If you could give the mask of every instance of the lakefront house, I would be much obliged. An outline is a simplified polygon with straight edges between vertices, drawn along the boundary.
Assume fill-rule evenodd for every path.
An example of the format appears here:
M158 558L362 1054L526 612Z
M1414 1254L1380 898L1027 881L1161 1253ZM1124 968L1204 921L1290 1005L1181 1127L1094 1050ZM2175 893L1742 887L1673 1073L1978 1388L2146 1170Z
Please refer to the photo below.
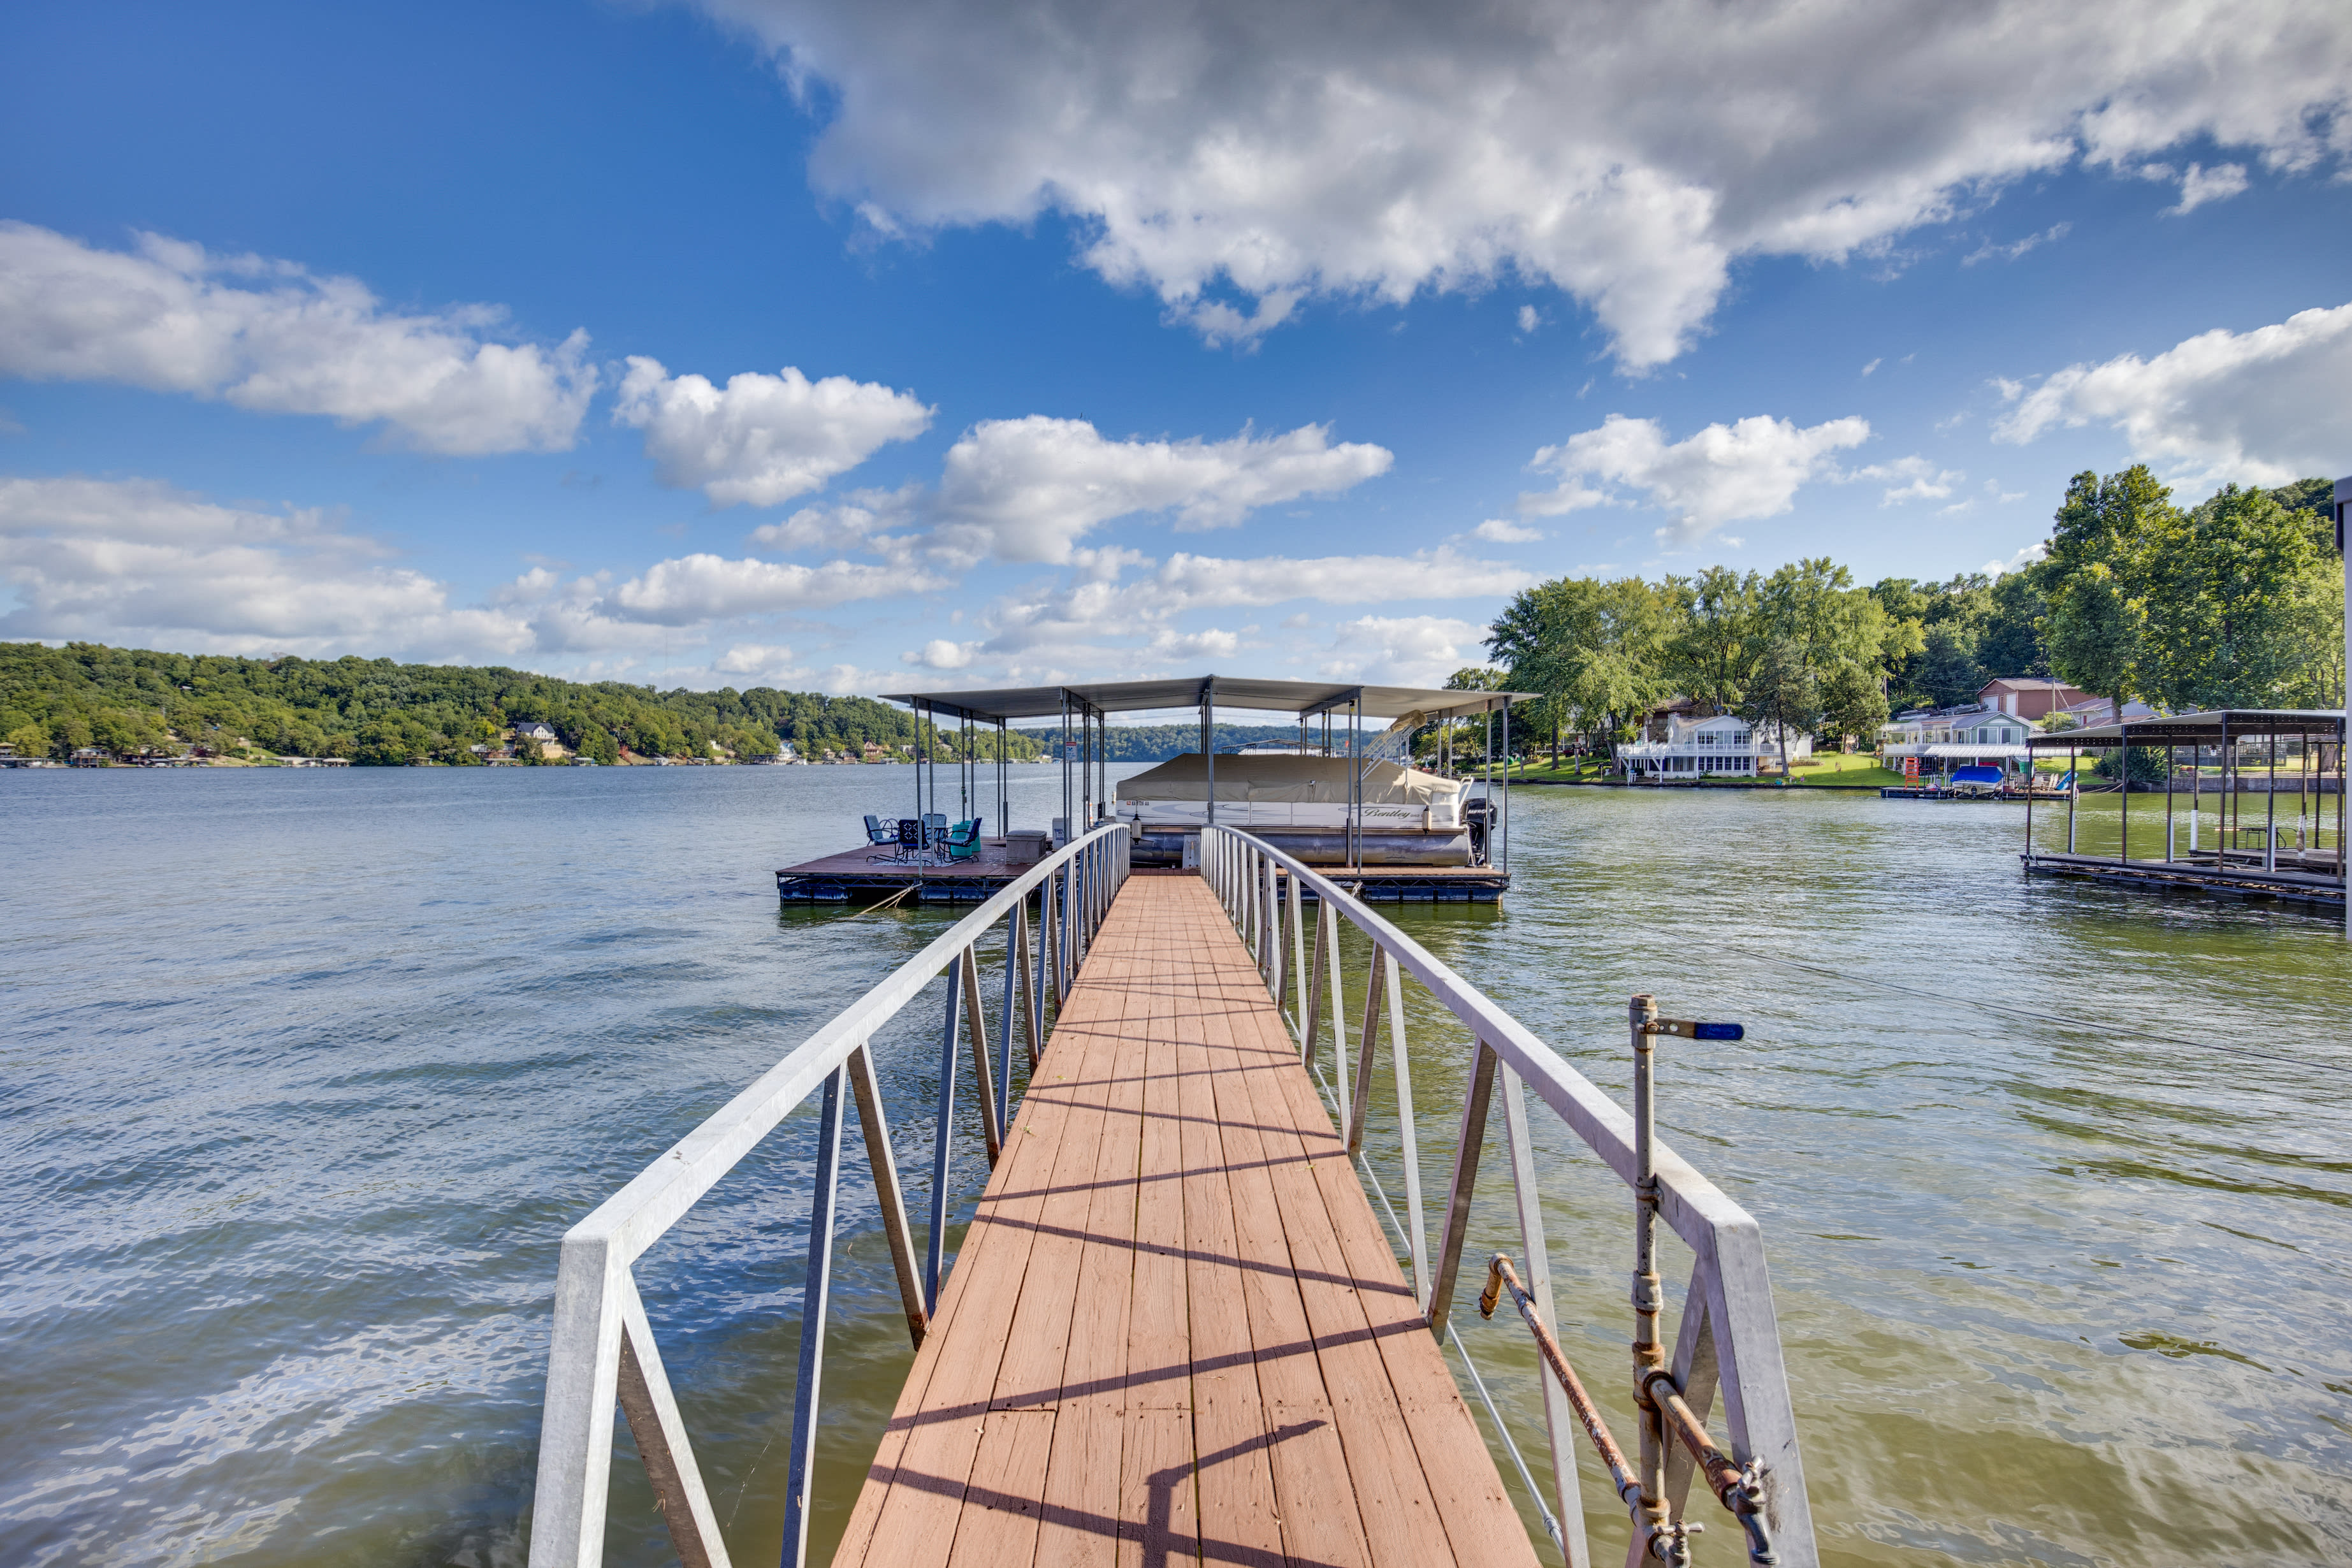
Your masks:
M1618 761L1630 773L1695 778L1703 774L1752 776L1759 772L1759 756L1776 763L1781 755L1779 737L1769 729L1729 713L1695 717L1681 705L1672 704L1644 723L1642 739L1615 748ZM1792 761L1811 755L1812 737L1790 733L1786 755Z

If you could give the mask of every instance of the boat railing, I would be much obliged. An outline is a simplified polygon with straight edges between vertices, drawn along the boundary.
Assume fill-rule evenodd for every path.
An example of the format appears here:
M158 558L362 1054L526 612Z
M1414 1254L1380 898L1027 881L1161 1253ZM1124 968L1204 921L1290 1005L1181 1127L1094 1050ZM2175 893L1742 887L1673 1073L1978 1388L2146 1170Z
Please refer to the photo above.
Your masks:
M792 1430L782 1563L796 1568L805 1557L845 1099L854 1096L911 1338L919 1348L939 1299L948 1217L950 1146L961 1041L968 1036L990 1164L997 1163L1009 1117L1015 1011L1030 1066L1043 1049L1049 1013L1068 994L1101 920L1130 869L1130 828L1108 823L1039 861L825 1025L568 1232L562 1242L529 1558L530 1568L593 1568L603 1561L616 1402L626 1419L677 1551L685 1568L725 1568L730 1561L633 1273L633 1264L785 1118L814 1097L821 1098ZM916 1254L869 1046L876 1032L916 1001L941 973L947 975L926 1248ZM978 960L981 942L1003 925L1004 980L992 1067ZM1034 942L1028 910L1034 895L1038 908Z
M1255 961L1308 1066L1319 1078L1327 1011L1333 1098L1349 1156L1360 1165L1408 1253L1412 1289L1432 1331L1459 1352L1483 1400L1486 1387L1451 1321L1490 1110L1500 1100L1521 1256L1524 1309L1547 1326L1557 1324L1526 1088L1633 1191L1638 1258L1634 1287L1635 1403L1642 1418L1640 1486L1621 1491L1634 1526L1627 1563L1688 1562L1685 1503L1695 1468L1705 1463L1708 1485L1748 1527L1750 1562L1813 1568L1818 1557L1759 1225L1741 1206L1654 1137L1648 1063L1656 1037L1694 1027L1659 1016L1649 996L1635 997L1629 1019L1636 1068L1635 1114L1626 1112L1510 1015L1328 875L1244 832L1211 826L1204 832L1202 869ZM1408 973L1459 1022L1475 1044L1433 1249L1425 1215L1402 980ZM1492 1400L1486 1406L1570 1568L1591 1563L1576 1478L1577 1435L1590 1412L1574 1377L1543 1379L1554 1507L1546 1502ZM1379 1036L1384 1026L1394 1086L1404 1215L1401 1219L1363 1151ZM1652 1220L1662 1217L1695 1254L1670 1363L1657 1335L1664 1302L1649 1249ZM1370 943L1351 1062L1340 928L1345 921ZM1730 1463L1694 1440L1719 1393L1729 1434ZM1498 1252L1491 1268L1498 1279L1510 1267Z

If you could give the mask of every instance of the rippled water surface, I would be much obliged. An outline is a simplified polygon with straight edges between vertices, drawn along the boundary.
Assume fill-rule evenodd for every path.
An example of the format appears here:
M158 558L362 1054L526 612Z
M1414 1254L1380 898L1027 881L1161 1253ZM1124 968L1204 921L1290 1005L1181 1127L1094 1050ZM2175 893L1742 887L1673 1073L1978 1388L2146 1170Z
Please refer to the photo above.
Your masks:
M520 1562L560 1232L949 921L943 910L777 910L772 868L845 845L859 812L903 807L903 769L22 773L0 776L0 852L10 916L0 931L0 1178L11 1198L1 1311L0 1561L29 1563L483 1564ZM2341 933L2316 917L2020 881L2018 808L1756 793L1698 795L1516 790L1515 891L1504 910L1412 910L1401 921L1613 1093L1626 1078L1625 994L1748 1025L1738 1047L1668 1046L1661 1096L1667 1137L1762 1221L1826 1555L1848 1564L2317 1563L2352 1560L2352 1113L2343 1090L2352 968ZM641 1265L640 1277L737 1561L772 1560L778 1546L811 1125L792 1121ZM836 1532L908 1359L887 1260L853 1175L829 1363L818 1538ZM1623 1194L1555 1123L1544 1167L1566 1341L1597 1387L1622 1384L1630 1240ZM1425 1147L1448 1142L1463 1044L1416 994L1414 1060ZM918 1207L929 1009L878 1052ZM1469 1315L1464 1329L1524 1443L1541 1434L1523 1337ZM664 1540L623 1438L607 1561L659 1563ZM1512 1245L1491 1165L1474 1246ZM1055 775L1025 769L1015 820L1043 822ZM1587 1484L1595 1541L1622 1542L1612 1500ZM971 1137L951 1179L966 1201L985 1174ZM1738 1560L1719 1528L1699 1561Z

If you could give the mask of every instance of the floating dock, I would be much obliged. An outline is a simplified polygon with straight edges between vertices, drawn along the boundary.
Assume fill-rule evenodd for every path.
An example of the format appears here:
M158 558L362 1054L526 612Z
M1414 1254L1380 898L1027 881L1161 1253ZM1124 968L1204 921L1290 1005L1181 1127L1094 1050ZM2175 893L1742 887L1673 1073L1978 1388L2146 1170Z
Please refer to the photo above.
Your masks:
M974 858L950 864L899 862L868 858L877 852L862 847L775 870L778 897L784 903L865 903L907 895L925 903L981 903L1003 889L1034 866L1034 860L1008 858L1003 839L986 839ZM1508 870L1489 867L1330 867L1326 873L1346 885L1362 884L1359 897L1372 902L1497 903L1510 885Z
M1014 1121L833 1563L839 1568L1135 1562L1532 1566L1537 1560L1519 1519L1252 957L1200 877L1136 877L1112 906Z
M2021 857L2026 874L2095 881L2145 891L2174 891L2258 901L2278 901L2302 904L2316 910L2341 911L2346 902L2343 877L2326 871L2263 870L2259 856L2235 855L2220 864L2210 856L2199 861L2122 859L2114 857L2030 851Z

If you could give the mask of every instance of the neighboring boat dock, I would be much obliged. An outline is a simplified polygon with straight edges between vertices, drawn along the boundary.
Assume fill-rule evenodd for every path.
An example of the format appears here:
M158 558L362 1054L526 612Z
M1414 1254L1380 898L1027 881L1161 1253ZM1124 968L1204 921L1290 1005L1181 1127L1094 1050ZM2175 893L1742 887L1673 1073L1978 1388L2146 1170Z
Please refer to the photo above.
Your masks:
M2028 742L2034 753L2067 752L2070 776L2081 754L2122 751L2163 753L2161 794L2138 780L2118 793L2115 854L2083 853L2075 794L2066 795L2064 849L2043 850L2035 840L2030 796L2021 863L2027 875L2088 880L2145 891L2188 891L2225 898L2293 902L2336 912L2346 908L2345 717L2339 711L2233 710L2168 715L2035 737ZM2129 763L2116 770L2119 781L2132 774Z

